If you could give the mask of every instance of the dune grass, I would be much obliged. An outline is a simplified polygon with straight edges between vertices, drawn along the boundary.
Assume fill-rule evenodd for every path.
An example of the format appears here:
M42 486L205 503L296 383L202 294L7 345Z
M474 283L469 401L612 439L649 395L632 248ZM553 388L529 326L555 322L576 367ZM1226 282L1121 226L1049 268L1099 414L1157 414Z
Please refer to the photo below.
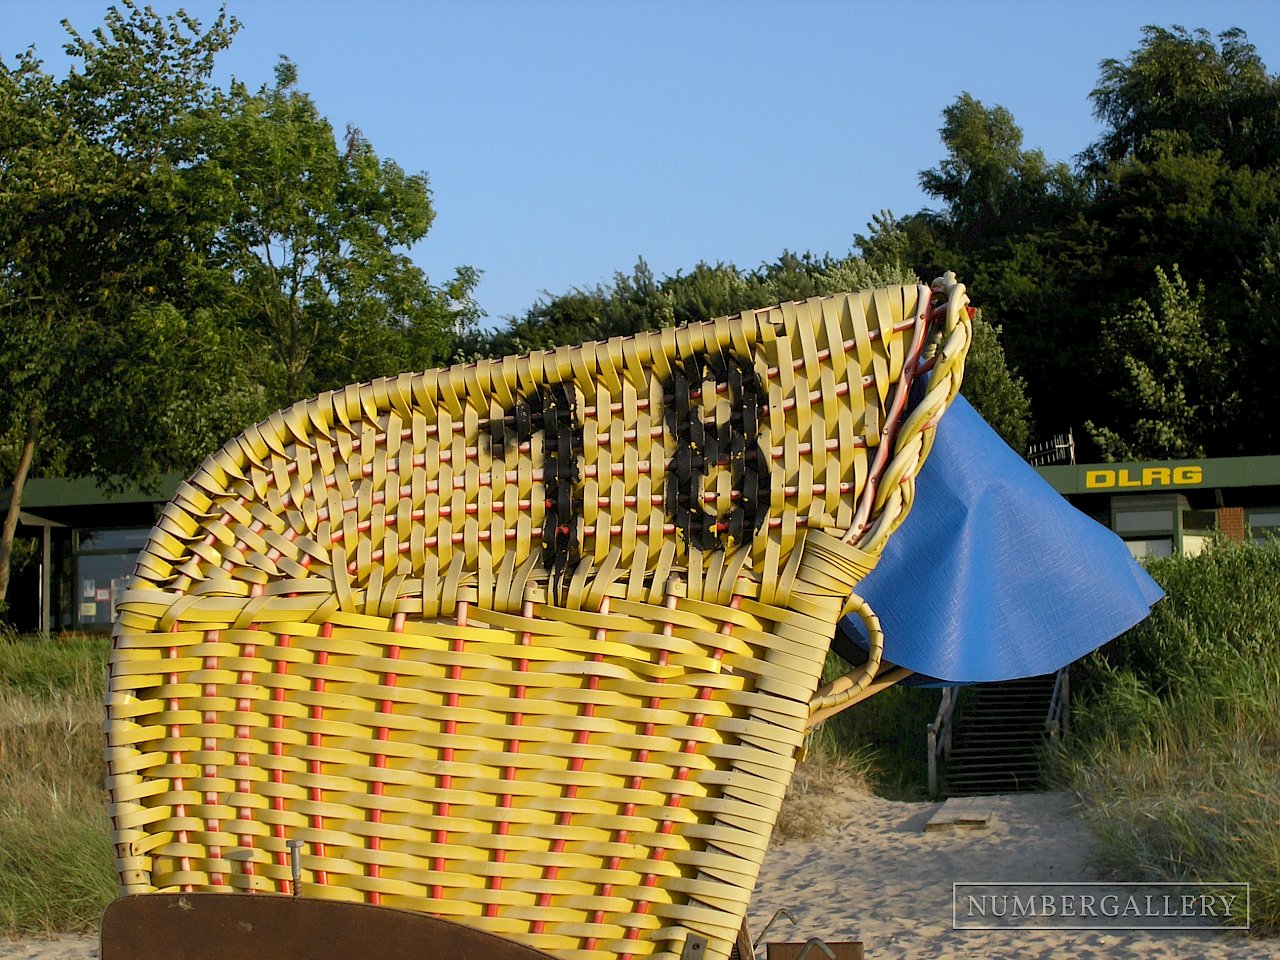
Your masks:
M1074 734L1051 758L1055 782L1075 792L1099 839L1099 867L1116 879L1250 882L1254 933L1280 933L1280 543L1264 545L1220 543L1199 557L1164 560L1152 565L1151 572L1169 594L1149 620L1082 663Z
M773 841L793 840L812 841L827 835L835 827L831 815L832 803L842 791L869 793L869 755L847 750L836 752L828 745L820 741L810 749L805 760L798 764L783 801L774 829Z
M878 795L887 799L916 801L927 799L927 727L934 719L941 701L941 690L894 686L846 710L820 725L811 738L811 754L825 762L839 762L859 770L866 786ZM825 676L829 679L849 669L847 664L834 655L829 655Z
M71 637L65 640L0 638L0 931L8 935L94 930L105 906L117 890L108 826L102 752L102 693L108 644L104 638Z

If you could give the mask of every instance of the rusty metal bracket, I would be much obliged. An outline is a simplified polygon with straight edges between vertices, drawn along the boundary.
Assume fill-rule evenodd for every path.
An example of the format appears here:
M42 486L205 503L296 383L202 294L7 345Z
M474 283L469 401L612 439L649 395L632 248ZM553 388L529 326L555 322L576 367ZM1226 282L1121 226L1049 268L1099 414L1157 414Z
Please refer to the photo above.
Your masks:
M793 926L797 924L797 920L794 916L786 907L777 910L760 935L753 942L752 946L754 950L758 949L767 935L779 921L779 918L784 916Z
M689 932L686 937L680 956L680 960L701 960L705 957L708 944L707 938L695 933Z

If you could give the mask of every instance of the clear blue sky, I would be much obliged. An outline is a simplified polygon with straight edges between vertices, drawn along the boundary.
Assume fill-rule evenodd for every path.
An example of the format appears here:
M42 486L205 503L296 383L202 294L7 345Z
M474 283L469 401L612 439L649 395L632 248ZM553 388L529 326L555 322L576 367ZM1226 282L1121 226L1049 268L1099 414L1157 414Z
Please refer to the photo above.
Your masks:
M1022 127L1027 147L1040 147L1052 160L1069 160L1098 133L1087 101L1103 58L1128 56L1146 23L1245 29L1272 73L1280 69L1280 7L1271 0L1056 2L1046 0L971 0L967 2L726 2L719 0L438 2L378 0L228 0L229 10L245 24L219 71L256 85L269 81L278 55L297 63L301 82L339 132L352 121L380 154L430 178L438 216L432 231L412 254L434 280L443 281L459 263L484 271L477 298L493 320L522 312L542 294L605 281L643 256L660 275L718 259L751 268L788 250L843 254L874 213L885 208L904 215L927 205L916 175L941 160L940 111L962 92L1008 108ZM86 31L100 23L107 0L0 0L0 55L7 59L34 42L51 69L61 69L62 17ZM207 23L216 14L217 2L152 0L162 13L182 6Z

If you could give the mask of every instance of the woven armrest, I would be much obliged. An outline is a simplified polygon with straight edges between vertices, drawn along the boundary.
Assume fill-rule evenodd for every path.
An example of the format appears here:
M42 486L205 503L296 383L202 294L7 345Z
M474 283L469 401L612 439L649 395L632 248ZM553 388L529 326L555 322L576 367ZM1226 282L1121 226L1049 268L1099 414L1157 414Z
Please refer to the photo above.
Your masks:
M964 290L950 276L930 287L904 286L809 300L660 332L374 381L293 405L231 441L183 484L155 527L118 614L107 692L109 789L122 888L126 893L215 891L295 893L288 844L301 841L301 895L425 911L505 936L563 958L676 957L690 932L708 939L708 957L725 957L735 939L807 725L870 683L880 658L814 697L836 621L862 605L852 592L910 506L915 475L959 381L970 330Z

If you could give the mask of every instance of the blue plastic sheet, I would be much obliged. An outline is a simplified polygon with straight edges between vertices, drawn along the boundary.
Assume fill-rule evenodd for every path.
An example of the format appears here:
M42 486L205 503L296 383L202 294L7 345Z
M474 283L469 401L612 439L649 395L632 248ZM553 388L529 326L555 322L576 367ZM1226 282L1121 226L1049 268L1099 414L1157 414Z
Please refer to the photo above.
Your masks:
M941 420L932 452L918 476L916 500L907 519L890 540L876 569L857 588L878 614L885 633L884 659L920 674L916 682L971 683L1028 677L1054 672L1142 621L1163 593L1115 534L1072 507L994 432L961 396ZM840 626L835 648L848 652L850 639L865 647L860 620L848 617Z

